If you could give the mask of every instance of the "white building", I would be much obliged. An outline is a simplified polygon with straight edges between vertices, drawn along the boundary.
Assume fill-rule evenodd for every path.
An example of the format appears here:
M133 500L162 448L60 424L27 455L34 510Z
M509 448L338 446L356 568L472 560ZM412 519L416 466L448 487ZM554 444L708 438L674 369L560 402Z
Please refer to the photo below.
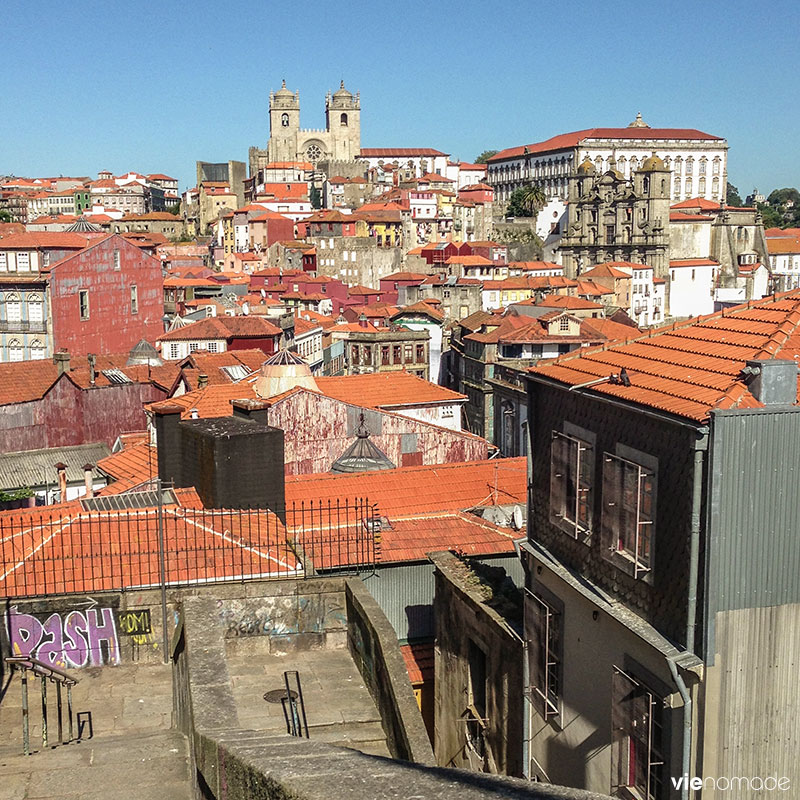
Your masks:
M380 167L384 164L395 163L402 169L413 169L417 178L427 173L435 173L445 176L450 155L431 148L361 148L359 160L366 162L370 168Z
M709 314L714 311L714 291L720 266L715 260L704 258L670 260L670 316L678 318L692 317Z
M767 245L769 254L770 268L777 291L785 291L800 287L800 230L787 236L785 231L781 231L781 235L767 235Z
M506 202L515 189L532 182L542 185L548 197L567 199L568 176L587 158L594 163L599 174L615 166L627 180L654 151L671 171L671 197L675 202L699 196L718 203L726 197L727 183L727 143L725 139L693 129L651 128L638 116L627 128L596 128L558 135L545 141L506 149L489 159L487 182L494 188L497 201Z

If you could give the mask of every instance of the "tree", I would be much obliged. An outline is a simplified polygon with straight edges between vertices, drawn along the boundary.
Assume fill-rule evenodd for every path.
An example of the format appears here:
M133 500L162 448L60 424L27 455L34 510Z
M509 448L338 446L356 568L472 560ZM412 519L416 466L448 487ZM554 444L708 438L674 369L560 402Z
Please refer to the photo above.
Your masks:
M479 164L485 164L492 156L496 155L500 151L496 150L484 150L480 155L475 158L474 163Z
M313 209L320 209L322 206L322 201L321 194L320 190L316 187L312 187L309 194L309 198Z
M176 216L180 216L181 206L180 202L179 202L166 207L167 212L172 214Z
M784 223L784 219L780 212L770 205L762 203L757 203L757 207L762 216L762 221L765 228L783 227Z
M728 206L739 207L744 205L738 190L732 183L727 183L727 190L726 203Z
M6 209L0 209L0 223L12 222L12 216L10 212Z
M546 203L547 199L544 191L540 185L535 183L530 183L513 191L510 197L506 212L506 216L521 217L529 217L536 216Z

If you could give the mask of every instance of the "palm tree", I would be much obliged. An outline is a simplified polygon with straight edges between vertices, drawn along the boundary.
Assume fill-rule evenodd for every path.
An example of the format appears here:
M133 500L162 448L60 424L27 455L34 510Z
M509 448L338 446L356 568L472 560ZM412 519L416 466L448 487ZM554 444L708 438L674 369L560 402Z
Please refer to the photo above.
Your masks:
M522 188L522 193L520 198L522 206L528 212L530 216L537 216L539 212L545 206L547 199L545 192L541 185L537 183L530 183Z

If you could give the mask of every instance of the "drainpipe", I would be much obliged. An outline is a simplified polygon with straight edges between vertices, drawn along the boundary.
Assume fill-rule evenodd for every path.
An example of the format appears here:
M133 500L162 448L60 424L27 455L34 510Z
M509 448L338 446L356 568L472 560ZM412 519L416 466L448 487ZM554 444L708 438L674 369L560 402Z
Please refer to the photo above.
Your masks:
M707 449L709 428L705 426L698 430L698 438L694 446L694 456L692 506L690 530L690 548L689 581L687 604L687 617L685 639L686 652L695 653L695 643L697 608L697 588L699 569L699 555L704 453ZM668 666L683 703L683 738L681 774L690 775L693 730L692 719L692 701L686 685L679 673L674 657L666 659ZM689 787L685 783L681 790L681 800L689 800Z

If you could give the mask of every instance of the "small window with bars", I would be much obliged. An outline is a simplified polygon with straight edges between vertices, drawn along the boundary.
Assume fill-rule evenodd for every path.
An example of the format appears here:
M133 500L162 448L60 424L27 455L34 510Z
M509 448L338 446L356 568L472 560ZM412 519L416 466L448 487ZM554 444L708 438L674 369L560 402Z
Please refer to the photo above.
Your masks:
M547 721L560 717L563 679L562 672L563 610L555 601L539 592L533 592L526 589L525 600L525 615L524 619L530 682L529 693L530 699L534 707L543 719Z
M612 677L612 752L611 793L616 796L641 800L663 800L667 795L665 783L664 758L662 752L664 743L663 729L664 701L643 683L614 665Z
M656 470L606 452L603 459L603 491L602 534L604 554L621 568L637 579L649 575L652 569L655 528Z
M551 448L550 521L575 538L587 542L591 534L594 473L594 450L591 444L582 440L553 430Z

